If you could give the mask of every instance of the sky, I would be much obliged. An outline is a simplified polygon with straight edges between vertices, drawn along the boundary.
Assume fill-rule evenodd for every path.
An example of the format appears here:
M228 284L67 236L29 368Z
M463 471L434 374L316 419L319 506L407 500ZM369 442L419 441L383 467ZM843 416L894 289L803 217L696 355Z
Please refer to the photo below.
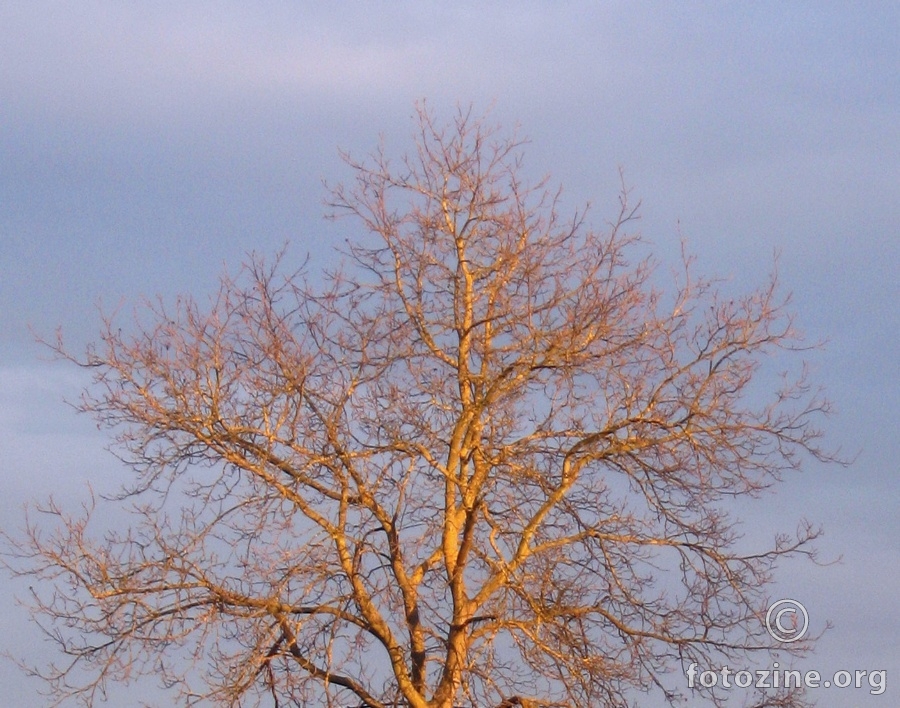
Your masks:
M768 538L804 517L824 525L821 558L841 560L826 567L792 563L779 577L778 589L806 604L814 630L832 624L803 666L820 670L888 670L885 694L835 689L814 693L824 706L900 704L900 621L894 605L900 574L898 341L900 336L900 6L891 2L572 2L472 3L130 2L0 2L0 417L0 526L15 528L24 503L53 493L75 503L122 473L101 431L66 405L86 382L82 372L52 359L35 337L53 337L58 326L76 351L98 336L101 308L129 312L145 297L210 294L224 268L234 269L249 251L272 254L287 242L289 256L322 269L335 261L330 249L353 236L353 224L323 220L325 187L349 176L338 150L361 156L383 141L393 155L410 148L414 102L424 100L440 116L467 105L527 137L526 170L563 185L567 208L589 202L595 224L614 216L621 168L642 205L640 229L665 267L675 264L683 238L703 274L720 276L738 290L763 283L777 256L779 276L807 340L826 343L808 356L815 380L823 385L837 412L822 424L829 442L854 461L847 467L814 463L746 512L748 537ZM0 650L35 659L47 647L12 598L27 589L0 576ZM25 708L45 705L34 684L6 662L0 668L5 701Z

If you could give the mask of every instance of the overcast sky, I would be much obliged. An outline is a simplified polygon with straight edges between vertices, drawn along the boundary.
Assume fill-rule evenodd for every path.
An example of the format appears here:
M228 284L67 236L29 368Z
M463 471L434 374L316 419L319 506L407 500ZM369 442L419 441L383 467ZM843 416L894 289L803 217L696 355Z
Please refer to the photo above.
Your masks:
M315 268L329 264L331 245L353 237L353 224L323 222L323 184L348 176L337 150L365 153L382 137L395 155L409 147L414 101L425 99L440 116L468 103L529 138L527 170L564 184L566 205L592 202L592 219L599 224L615 212L619 166L643 204L641 229L664 264L673 264L683 237L703 273L723 275L738 289L762 282L780 251L779 272L807 338L829 342L809 359L838 412L824 424L830 440L856 460L849 468L815 464L747 512L749 535L763 539L805 517L825 525L822 558L844 558L826 569L793 563L781 576L778 588L807 605L814 629L833 624L804 668L888 670L888 691L879 697L834 689L815 693L823 706L900 705L900 622L895 602L900 576L898 341L900 332L900 6L892 2L751 2L453 3L321 3L50 2L7 0L0 7L0 524L14 527L24 501L53 492L76 502L120 472L102 434L62 403L83 385L82 373L48 359L33 334L51 335L58 325L77 349L99 331L97 304L129 310L143 296L210 293L224 266L234 268L250 249L269 254L289 241L291 259L311 254ZM0 578L0 647L18 655L37 657L45 645L12 602L13 587ZM28 708L43 706L34 683L2 664L3 703Z

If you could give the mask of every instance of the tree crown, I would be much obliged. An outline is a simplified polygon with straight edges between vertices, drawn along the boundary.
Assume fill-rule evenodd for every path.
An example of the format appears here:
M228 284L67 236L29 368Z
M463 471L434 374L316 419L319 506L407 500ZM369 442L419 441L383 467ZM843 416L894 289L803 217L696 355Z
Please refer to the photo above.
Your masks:
M355 179L331 193L331 208L362 223L370 238L348 244L349 268L319 279L253 257L237 278L225 277L209 308L184 297L172 308L154 304L133 336L108 322L101 344L77 361L93 369L96 381L79 406L113 429L121 456L135 475L120 499L133 499L131 527L89 535L88 514L71 516L51 502L57 529L30 522L16 571L46 581L35 592L36 612L72 662L44 671L57 695L81 695L89 705L106 681L151 672L179 691L186 706L208 699L224 705L283 704L419 708L624 705L634 689L652 687L674 702L678 683L667 673L691 660L707 666L774 647L760 620L774 563L785 555L809 552L810 526L758 553L740 554L727 498L759 492L799 465L805 452L824 458L812 417L825 409L801 376L763 402L750 393L761 363L772 351L799 345L774 280L741 298L726 298L686 267L669 298L652 286L652 261L634 258L636 213L623 189L617 217L601 231L558 213L558 194L522 182L520 145L462 111L444 128L422 111L415 151L395 167L381 150L362 163L347 158Z

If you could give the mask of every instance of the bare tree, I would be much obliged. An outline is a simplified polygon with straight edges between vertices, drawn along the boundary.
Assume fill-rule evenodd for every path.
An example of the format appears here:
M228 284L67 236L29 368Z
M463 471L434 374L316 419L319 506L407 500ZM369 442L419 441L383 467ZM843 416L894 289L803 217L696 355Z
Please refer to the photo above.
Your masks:
M130 475L121 495L105 502L129 508L129 525L104 528L92 503L74 516L50 501L15 543L13 571L32 578L35 615L66 659L40 668L56 697L76 696L91 706L109 683L151 673L179 694L182 704L441 708L626 706L636 690L654 691L674 703L688 662L710 667L775 650L762 622L773 565L783 556L806 553L817 531L806 526L759 552L741 553L728 499L763 491L810 454L823 458L812 418L824 408L800 375L764 399L756 373L770 352L798 347L774 281L742 298L724 298L715 284L694 278L687 258L668 296L653 285L653 262L639 258L634 209L623 190L617 219L599 231L557 212L558 194L521 181L521 144L462 112L445 128L420 111L415 152L394 167L381 150L360 163L346 157L355 179L332 192L331 207L364 225L367 235L347 246L345 270L314 279L255 257L204 307L189 299L147 306L127 335L108 319L101 344L75 359L96 377L78 406L111 430ZM701 697L720 704L727 697L705 689Z

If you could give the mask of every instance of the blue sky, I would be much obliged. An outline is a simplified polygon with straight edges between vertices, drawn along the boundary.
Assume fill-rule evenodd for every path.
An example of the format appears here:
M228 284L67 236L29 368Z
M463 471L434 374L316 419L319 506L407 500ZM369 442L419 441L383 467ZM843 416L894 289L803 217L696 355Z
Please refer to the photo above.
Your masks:
M793 293L798 323L810 340L828 340L809 360L838 412L824 424L830 440L856 459L849 468L812 464L773 496L746 510L749 536L765 538L805 516L824 525L823 558L844 558L826 569L791 564L778 587L806 603L816 627L833 622L809 668L888 669L888 691L882 696L835 690L819 694L822 705L897 705L900 663L895 643L900 627L893 604L900 577L898 342L900 338L900 8L891 2L645 2L485 4L404 3L382 4L111 2L8 2L0 5L0 417L4 469L0 476L2 524L16 524L22 502L52 492L74 500L115 478L118 468L90 420L76 417L61 399L77 395L82 374L49 359L32 335L61 329L76 349L98 333L97 303L127 311L143 296L210 293L224 266L235 267L250 249L269 254L288 241L293 258L310 253L315 268L331 263L330 247L353 235L350 223L323 221L323 183L347 176L338 148L360 154L373 148L381 135L394 154L408 148L414 100L426 99L439 115L468 102L530 138L526 169L563 184L568 207L590 200L596 224L614 214L620 165L643 204L641 229L664 265L673 264L683 237L703 273L722 275L739 288L763 282L777 250L782 286ZM37 656L43 645L12 604L13 587L0 579L0 643L11 652ZM2 665L0 683L16 706L42 706L34 684Z

